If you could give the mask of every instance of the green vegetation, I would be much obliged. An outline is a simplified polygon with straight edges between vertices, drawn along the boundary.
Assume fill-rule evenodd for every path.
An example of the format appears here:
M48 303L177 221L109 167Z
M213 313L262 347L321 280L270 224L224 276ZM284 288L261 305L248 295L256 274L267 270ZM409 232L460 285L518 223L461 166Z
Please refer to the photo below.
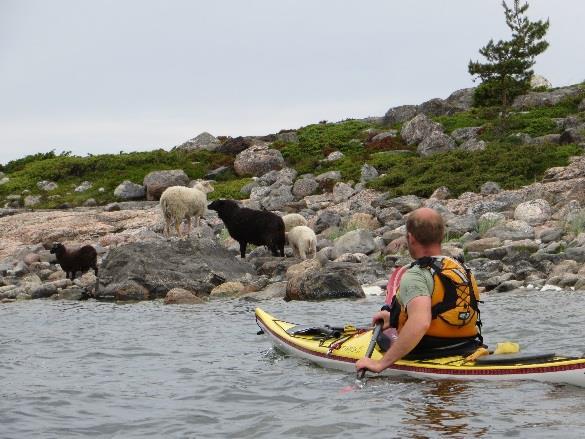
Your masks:
M281 151L288 165L295 168L299 174L310 173L315 175L332 170L340 171L344 181L359 181L361 168L365 162L373 165L382 176L368 183L369 187L388 192L392 196L414 194L427 197L439 186L447 186L455 197L466 191L477 192L485 181L495 181L507 190L538 181L547 169L554 166L567 166L569 156L582 154L583 149L575 145L558 145L554 144L532 145L521 144L518 133L524 133L534 137L561 132L555 119L572 115L585 121L585 114L577 109L585 94L566 99L554 106L510 114L505 130L498 126L498 109L493 107L476 108L449 116L434 117L450 133L459 127L482 126L480 137L489 144L484 151L470 152L458 150L422 158L416 154L416 147L405 145L398 135L374 141L374 136L387 128L363 121L349 120L337 123L319 123L298 129L299 143L274 142L273 146ZM0 169L9 176L10 182L0 186L0 202L10 194L42 195L40 208L53 208L65 203L80 205L89 198L94 198L99 205L115 201L113 191L118 184L126 179L141 184L145 175L154 170L183 169L191 179L201 178L216 167L233 165L234 156L206 151L189 152L156 150L158 151L77 157L67 153L57 155L54 151L29 156L8 163ZM209 195L209 199L226 198L238 199L245 197L239 190L252 179L239 177L229 170L215 184L215 191ZM55 181L60 186L54 192L42 193L35 184L42 180ZM342 159L330 163L322 160L335 149L346 154ZM73 189L86 179L94 185L84 193L75 193Z
M493 227L499 222L501 221L496 218L481 218L478 222L477 231L479 235L483 237L487 231L491 229Z

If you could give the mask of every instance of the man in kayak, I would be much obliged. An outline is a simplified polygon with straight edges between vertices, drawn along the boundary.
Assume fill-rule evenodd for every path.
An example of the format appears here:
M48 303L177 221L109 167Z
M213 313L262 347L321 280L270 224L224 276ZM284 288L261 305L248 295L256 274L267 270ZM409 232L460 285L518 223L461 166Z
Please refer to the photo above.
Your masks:
M406 238L410 255L415 260L408 268L400 280L399 287L391 306L385 305L373 317L373 323L383 320L383 329L398 328L398 337L391 345L380 361L367 358L360 359L356 364L356 369L366 369L379 373L403 357L420 358L470 354L482 345L478 304L479 296L477 285L474 277L465 265L454 259L442 255L441 245L444 234L444 223L440 214L431 208L421 208L414 211L408 216L406 224Z

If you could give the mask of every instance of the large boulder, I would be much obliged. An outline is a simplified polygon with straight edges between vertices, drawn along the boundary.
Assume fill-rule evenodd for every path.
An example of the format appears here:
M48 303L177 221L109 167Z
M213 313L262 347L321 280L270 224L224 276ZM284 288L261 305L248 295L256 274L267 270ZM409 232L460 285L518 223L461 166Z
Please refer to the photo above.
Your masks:
M477 139L478 138L471 138L461 144L459 148L466 151L480 151L484 150L487 146L487 144L485 141Z
M449 151L455 149L457 145L455 141L449 136L440 131L433 131L418 144L417 151L421 156L429 156L437 153Z
M530 88L533 89L538 89L543 88L548 89L552 88L552 83L547 79L541 75L535 74L531 77L530 82Z
M551 214L551 208L548 202L542 199L533 200L527 201L518 205L514 212L514 218L525 222L533 226L542 224L550 218Z
M361 170L361 174L360 181L363 182L367 182L372 180L378 177L379 174L375 167L372 166L367 163L362 166Z
M423 140L431 135L434 131L443 132L442 128L440 124L433 121L424 114L420 114L415 117L404 124L401 131L401 136L408 145L414 145L419 143Z
M58 187L57 183L50 181L45 180L37 182L37 186L40 190L49 192L54 190L58 188Z
M182 170L167 170L163 171L153 171L146 175L143 181L143 184L146 189L147 201L154 201L159 200L161 195L168 187L175 186L188 186L190 180L186 173Z
M99 299L114 300L136 300L162 298L173 288L181 288L202 296L208 296L214 287L227 281L236 280L255 274L253 266L246 262L234 257L226 248L209 239L202 239L197 242L186 240L136 242L111 249L101 266L99 278L99 289L96 294Z
M390 108L386 113L383 120L385 125L393 125L405 122L413 118L417 115L418 111L418 106L414 105L404 105L396 107Z
M482 130L482 127L465 127L456 129L451 132L451 136L455 141L459 143L463 143L471 139L478 137Z
M318 216L314 226L314 231L318 234L331 227L336 227L340 225L341 221L341 217L338 213L331 211L323 211Z
M547 107L556 105L563 101L565 98L583 95L583 90L578 84L566 87L562 87L555 90L543 92L530 92L525 95L519 96L513 101L512 108L515 110L525 110L533 108Z
M214 151L220 146L220 141L214 136L207 132L203 132L197 136L178 146L172 149L188 151L203 150Z
M465 88L454 91L450 96L445 99L445 102L450 106L457 112L470 110L473 106L475 88Z
M219 145L214 150L221 153L235 155L251 147L253 143L251 139L240 136L233 138L229 138L224 142Z
M303 176L295 181L294 186L293 184L292 192L296 199L300 199L313 194L317 191L319 185L315 179L311 176Z
M146 192L144 186L136 184L128 180L125 180L115 188L114 192L114 196L124 201L129 200L143 199Z
M516 220L495 225L487 231L484 236L485 238L494 237L499 238L502 240L514 240L533 239L535 235L534 228L524 221Z
M334 249L332 255L335 259L345 253L360 253L369 254L376 250L377 247L371 232L363 229L357 229L347 233L335 240L334 245Z
M268 148L267 146L261 145L255 145L238 154L234 162L234 170L238 176L260 176L272 170L281 170L284 166L284 160L282 154L277 150Z
M311 301L345 298L364 298L365 294L358 280L353 276L349 270L336 270L322 269L320 270L308 270L297 276L292 277L287 284L285 299L286 301L295 300L304 300Z

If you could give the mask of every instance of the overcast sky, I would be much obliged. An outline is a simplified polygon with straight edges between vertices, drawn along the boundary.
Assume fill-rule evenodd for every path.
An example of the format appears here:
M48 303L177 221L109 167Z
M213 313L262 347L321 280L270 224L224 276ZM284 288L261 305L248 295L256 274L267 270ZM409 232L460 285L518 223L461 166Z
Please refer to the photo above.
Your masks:
M341 0L159 0L104 0L94 1L72 0L0 0L0 164L36 152L69 150L81 154L170 148L206 130L215 135L260 135L327 120L383 115L392 106L421 102L434 97L446 97L454 90L474 85L466 70L469 58L478 59L478 49L491 38L508 38L500 0L345 1ZM585 0L530 0L529 16L533 19L550 18L549 49L537 59L536 70L557 86L585 81Z

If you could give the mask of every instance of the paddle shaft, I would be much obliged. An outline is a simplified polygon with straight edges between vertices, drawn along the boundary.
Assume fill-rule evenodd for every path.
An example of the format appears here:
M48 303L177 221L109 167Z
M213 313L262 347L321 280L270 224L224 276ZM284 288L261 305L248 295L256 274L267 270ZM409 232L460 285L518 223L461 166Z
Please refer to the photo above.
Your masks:
M366 352L366 358L370 358L372 354L378 337L381 331L383 325L383 321L381 320L376 322L369 345ZM367 369L364 368L358 371L358 379L363 379L365 375Z

